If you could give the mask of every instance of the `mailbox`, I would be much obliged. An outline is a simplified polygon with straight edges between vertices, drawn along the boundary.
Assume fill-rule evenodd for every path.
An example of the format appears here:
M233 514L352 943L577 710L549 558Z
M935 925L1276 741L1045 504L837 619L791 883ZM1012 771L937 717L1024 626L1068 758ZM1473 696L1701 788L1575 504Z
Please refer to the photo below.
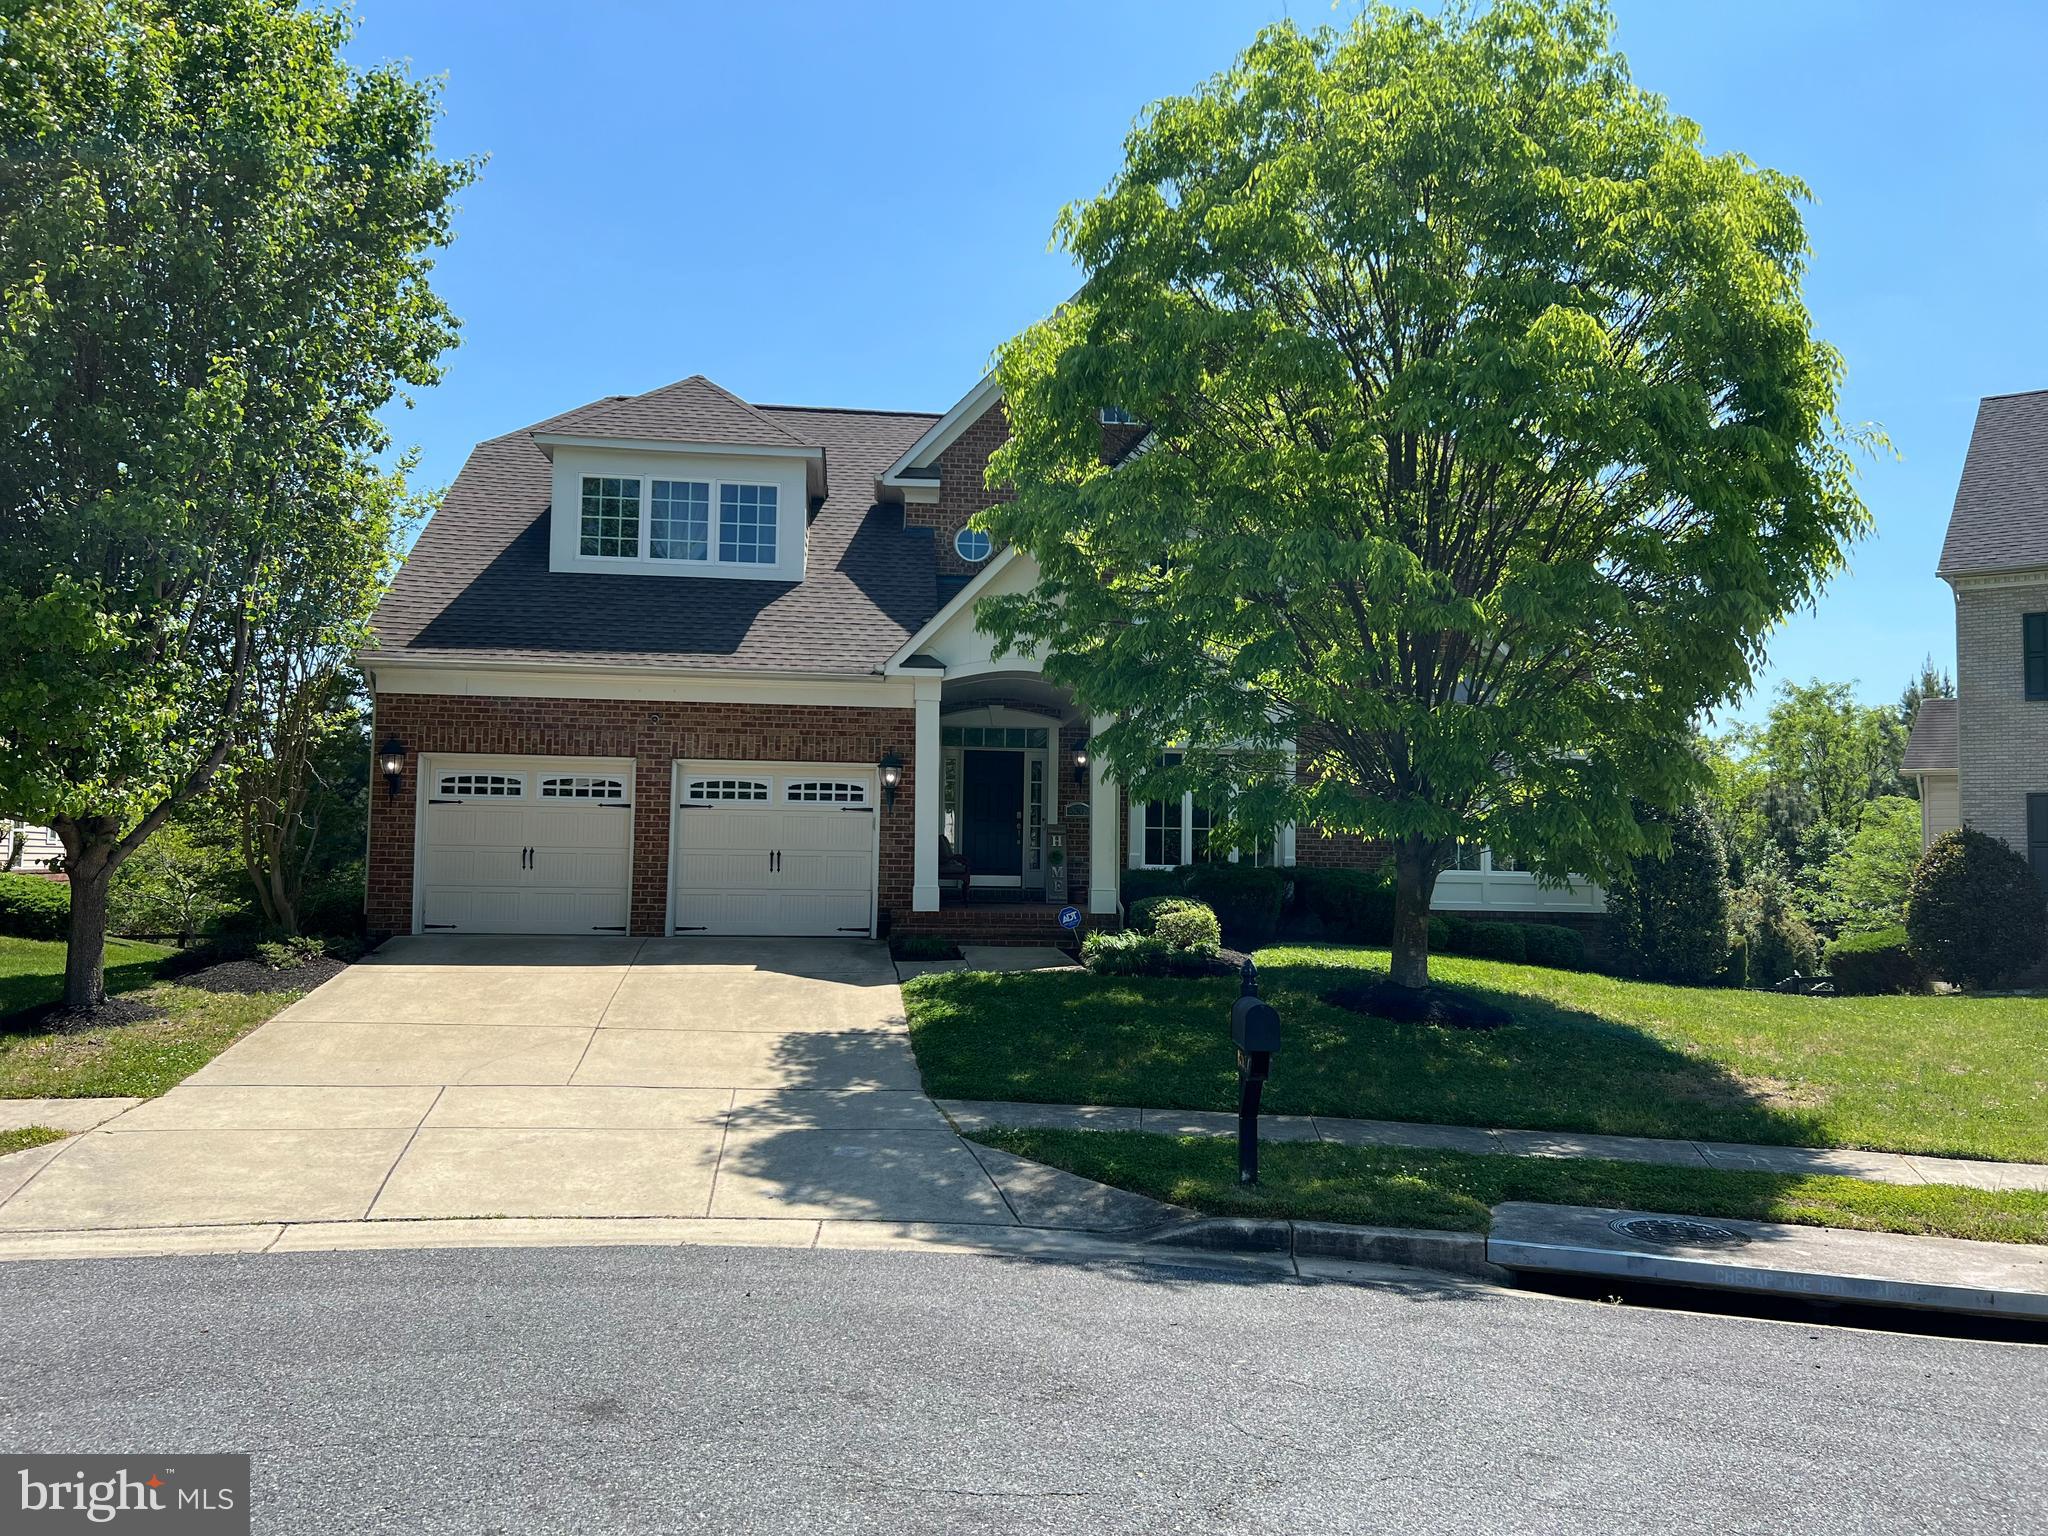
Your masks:
M1238 1050L1248 1055L1269 1054L1279 1048L1280 1020L1276 1011L1269 1003L1255 996L1241 996L1232 1007L1232 1037Z

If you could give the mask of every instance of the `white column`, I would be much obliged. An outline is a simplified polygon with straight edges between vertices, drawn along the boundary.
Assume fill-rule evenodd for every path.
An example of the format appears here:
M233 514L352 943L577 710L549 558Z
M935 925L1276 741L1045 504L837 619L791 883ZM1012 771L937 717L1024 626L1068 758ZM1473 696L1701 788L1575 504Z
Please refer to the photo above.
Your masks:
M1118 789L1108 772L1106 756L1091 745L1089 756L1090 794L1090 881L1088 909L1092 915L1114 915L1118 907L1118 879L1123 860ZM1107 716L1094 719L1090 728L1097 737L1112 724Z
M942 811L942 786L940 707L941 682L935 679L918 679L914 686L915 736L913 770L914 779L911 812L913 816L913 872L912 911L924 912L940 910L939 845Z

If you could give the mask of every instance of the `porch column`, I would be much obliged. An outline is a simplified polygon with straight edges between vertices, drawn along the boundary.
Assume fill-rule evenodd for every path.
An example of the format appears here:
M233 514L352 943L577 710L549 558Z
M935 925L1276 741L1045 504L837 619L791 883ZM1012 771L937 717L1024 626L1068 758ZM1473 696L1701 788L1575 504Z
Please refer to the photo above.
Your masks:
M940 910L939 843L942 812L942 781L940 708L941 680L917 679L914 685L915 734L911 812L913 819L913 882L911 910L925 912Z
M1091 746L1089 757L1090 793L1090 884L1087 908L1092 915L1114 915L1118 908L1119 871L1124 864L1117 787L1109 775L1106 757ZM1091 722L1091 732L1097 737L1113 723L1109 717L1098 717Z

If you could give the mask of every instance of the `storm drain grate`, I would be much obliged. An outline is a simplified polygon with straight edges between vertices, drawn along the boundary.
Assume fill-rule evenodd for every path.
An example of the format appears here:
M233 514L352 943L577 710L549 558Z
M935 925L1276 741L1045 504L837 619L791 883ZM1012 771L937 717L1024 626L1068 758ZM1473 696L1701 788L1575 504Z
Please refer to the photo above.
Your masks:
M1750 1240L1742 1234L1724 1227L1688 1220L1654 1217L1636 1217L1617 1220L1610 1224L1612 1229L1626 1236L1664 1246L1741 1246Z

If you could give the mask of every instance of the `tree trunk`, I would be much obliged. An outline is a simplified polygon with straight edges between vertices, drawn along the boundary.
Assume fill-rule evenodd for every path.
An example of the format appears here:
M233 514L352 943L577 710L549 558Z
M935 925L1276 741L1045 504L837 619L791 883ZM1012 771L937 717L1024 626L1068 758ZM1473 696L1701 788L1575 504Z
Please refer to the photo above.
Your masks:
M1397 840L1395 855L1395 905L1390 976L1394 985L1421 990L1429 985L1428 918L1435 873L1433 848L1419 837L1409 836Z
M78 859L66 858L70 882L70 909L65 978L64 1004L69 1009L94 1009L105 1000L104 963L109 885L113 874L108 860L109 846L104 843L86 846Z

